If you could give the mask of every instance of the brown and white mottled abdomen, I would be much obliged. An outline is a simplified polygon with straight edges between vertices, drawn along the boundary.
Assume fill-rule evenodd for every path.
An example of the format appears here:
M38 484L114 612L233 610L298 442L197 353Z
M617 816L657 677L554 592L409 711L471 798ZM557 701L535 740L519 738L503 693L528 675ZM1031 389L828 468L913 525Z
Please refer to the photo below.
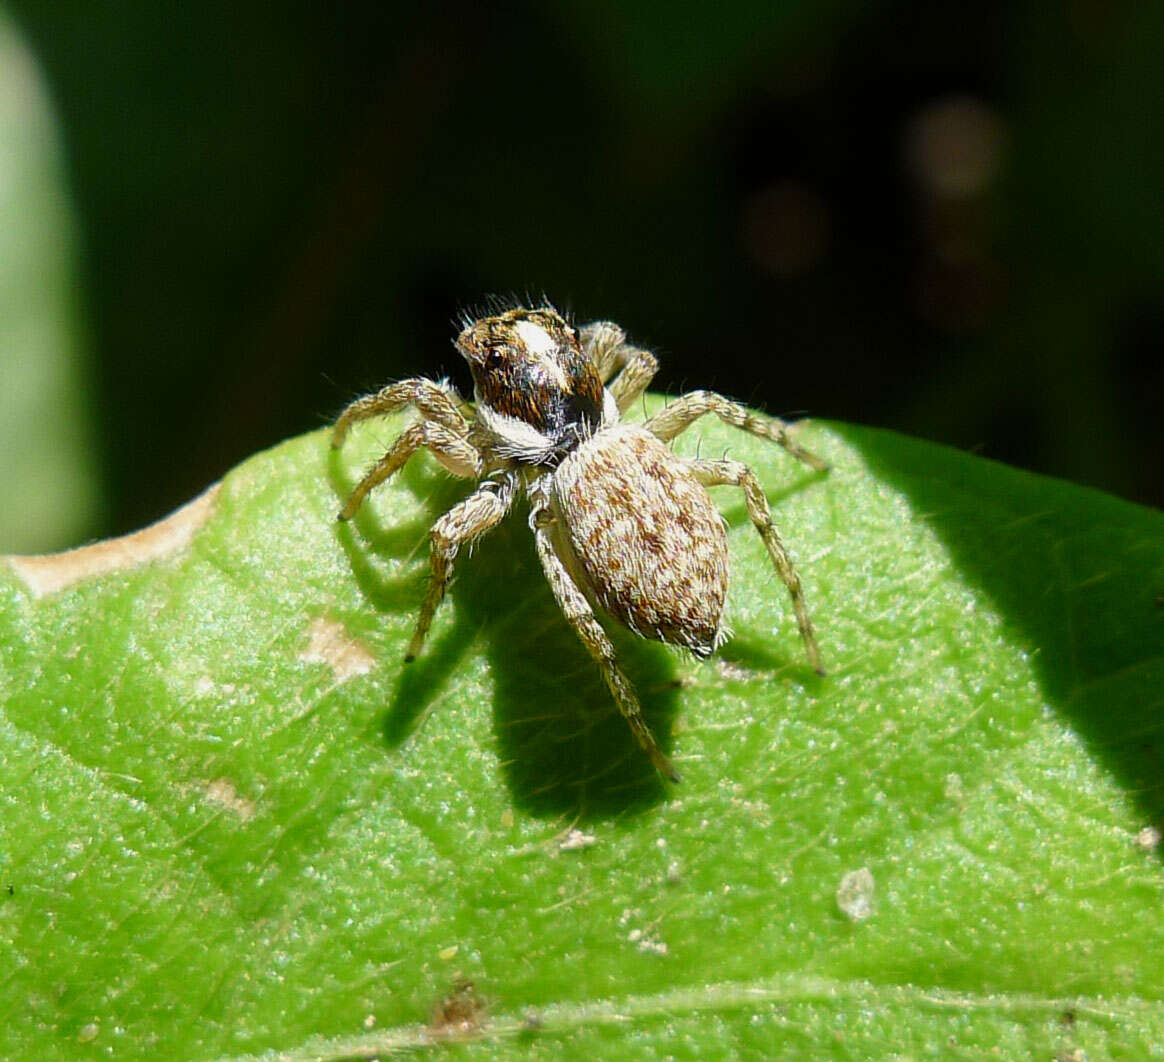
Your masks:
M592 596L622 623L643 636L685 647L704 657L722 641L721 624L728 582L729 561L723 520L702 485L665 445L640 426L620 424L605 428L566 457L553 475L553 501L564 539Z

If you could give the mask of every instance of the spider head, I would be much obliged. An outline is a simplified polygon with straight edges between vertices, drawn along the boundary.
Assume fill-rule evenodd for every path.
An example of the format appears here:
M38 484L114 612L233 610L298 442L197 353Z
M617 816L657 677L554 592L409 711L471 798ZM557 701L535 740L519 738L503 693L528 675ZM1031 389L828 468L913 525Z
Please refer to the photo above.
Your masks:
M471 368L480 419L497 437L498 452L526 464L554 464L603 423L605 389L594 365L582 349L576 330L551 308L520 308L474 321L462 331L455 344Z

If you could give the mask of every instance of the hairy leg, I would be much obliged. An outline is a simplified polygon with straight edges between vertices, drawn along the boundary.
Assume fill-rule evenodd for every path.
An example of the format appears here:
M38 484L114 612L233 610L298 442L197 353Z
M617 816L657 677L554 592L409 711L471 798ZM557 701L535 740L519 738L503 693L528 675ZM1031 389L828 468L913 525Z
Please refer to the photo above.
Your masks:
M496 527L511 508L517 492L517 476L506 473L497 478L486 480L469 496L438 519L430 533L430 578L413 637L404 660L411 661L420 651L437 608L443 599L452 575L454 561L461 547Z
M826 471L828 466L822 459L799 446L788 434L788 424L777 418L756 415L740 404L713 392L698 390L680 396L646 422L644 427L662 441L666 442L675 438L701 417L710 413L719 417L722 421L756 436L776 443L797 459L819 471Z
M691 460L686 463L704 486L735 485L743 490L748 513L757 531L763 540L777 571L791 598L800 633L810 665L820 674L824 674L821 658L799 577L772 521L767 499L754 473L742 462L727 460Z
M453 474L467 478L476 478L480 474L482 463L480 454L468 440L435 423L422 422L410 426L397 437L388 451L365 475L348 497L339 515L340 520L348 520L353 516L368 493L399 470L418 449L425 447Z
M633 734L658 771L674 783L681 779L672 763L659 747L643 716L640 704L629 681L617 664L613 643L597 619L586 597L574 582L554 546L552 530L553 518L545 508L531 511L530 526L534 533L539 558L555 598L564 616L598 667L619 709L627 721Z
M410 378L387 386L377 393L365 396L353 402L343 410L333 429L332 446L340 446L353 423L370 417L389 414L408 405L416 407L426 421L438 424L453 434L464 437L467 433L469 425L460 409L455 395L432 380L421 378Z
M625 332L613 322L601 321L583 326L580 333L583 347L596 364L601 378L615 399L620 412L625 412L646 389L658 370L658 361L652 353L627 343Z

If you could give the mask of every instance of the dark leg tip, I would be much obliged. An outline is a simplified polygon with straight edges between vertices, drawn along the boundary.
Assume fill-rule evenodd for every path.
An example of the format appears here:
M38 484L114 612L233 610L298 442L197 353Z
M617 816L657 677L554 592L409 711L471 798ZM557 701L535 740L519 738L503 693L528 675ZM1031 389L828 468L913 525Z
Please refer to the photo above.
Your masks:
M405 654L403 661L405 664L412 663L416 658L416 654L411 652Z

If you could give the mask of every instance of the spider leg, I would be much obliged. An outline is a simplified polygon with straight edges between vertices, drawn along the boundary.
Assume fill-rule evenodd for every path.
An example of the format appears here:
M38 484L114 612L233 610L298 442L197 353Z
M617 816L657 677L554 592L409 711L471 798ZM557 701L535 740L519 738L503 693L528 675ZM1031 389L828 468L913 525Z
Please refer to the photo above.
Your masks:
M343 522L353 516L368 493L399 470L418 449L426 446L442 464L455 475L474 479L481 474L482 459L475 447L466 439L455 434L438 423L420 422L404 430L395 440L390 448L366 474L349 495L338 517Z
M565 618L598 666L619 709L627 721L633 734L658 771L673 782L680 782L680 776L670 760L659 747L643 716L641 706L629 681L617 664L613 643L597 619L586 597L573 580L553 544L553 517L545 507L531 510L530 520L540 561L554 596Z
M370 417L389 414L408 405L416 406L424 420L438 424L458 436L464 437L468 431L468 424L457 403L456 396L434 381L422 378L410 378L387 386L377 393L365 396L351 403L343 410L333 429L332 447L340 446L353 423Z
M777 418L756 415L743 406L713 392L698 390L680 396L644 423L644 427L662 441L667 442L675 438L702 416L712 413L726 423L761 438L777 443L798 460L819 471L826 471L828 466L821 458L799 446L788 434L789 424Z
M810 664L818 674L825 674L820 653L799 577L773 523L767 499L758 480L749 467L739 461L723 460L690 459L685 463L704 486L735 485L743 490L748 513L757 531L763 540L775 567L791 598L801 638Z
M625 412L646 389L658 370L658 361L652 353L627 343L625 332L613 322L599 321L583 326L580 331L582 345L597 367L601 378L615 399L620 412Z
M430 578L415 630L405 657L406 662L413 660L420 651L437 608L443 599L451 578L454 561L461 547L496 527L509 511L517 494L518 477L508 472L484 482L468 497L441 516L431 529Z

